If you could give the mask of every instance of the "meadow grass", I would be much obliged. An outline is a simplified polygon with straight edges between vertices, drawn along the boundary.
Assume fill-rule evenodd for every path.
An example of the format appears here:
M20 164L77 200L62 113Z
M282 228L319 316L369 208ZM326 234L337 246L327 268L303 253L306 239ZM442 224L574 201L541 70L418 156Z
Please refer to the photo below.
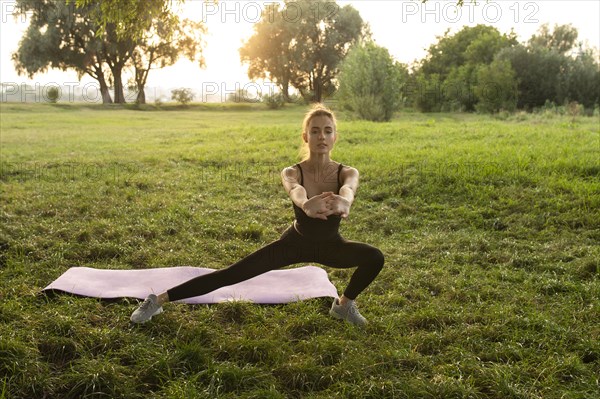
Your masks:
M267 306L240 302L201 306L172 304L145 326L130 325L129 316L137 305L135 300L103 301L66 295L46 296L38 292L72 266L127 269L189 265L221 269L277 238L293 221L292 205L280 182L280 169L298 161L299 133L305 107L289 106L272 112L257 105L146 108L32 104L2 104L0 148L0 398L595 398L600 390L600 128L598 118L518 114L498 118L469 114L426 114L401 112L389 123L358 122L339 112L339 139L331 158L359 169L362 180L348 220L341 222L342 236L376 245L387 259L380 277L357 299L362 312L371 322L366 329L355 328L328 316L330 298ZM352 271L325 268L341 293Z

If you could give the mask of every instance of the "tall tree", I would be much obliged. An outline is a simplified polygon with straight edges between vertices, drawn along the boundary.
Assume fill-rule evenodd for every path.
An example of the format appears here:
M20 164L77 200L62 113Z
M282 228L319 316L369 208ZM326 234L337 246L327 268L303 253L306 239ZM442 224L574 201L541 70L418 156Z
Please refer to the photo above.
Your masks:
M35 3L27 0L19 0L17 4L17 12L29 15L30 24L19 44L19 48L12 56L18 74L27 74L31 79L35 74L45 72L49 68L55 68L63 70L74 69L78 74L79 79L86 74L98 81L103 102L108 103L112 102L106 79L106 73L103 68L103 38L97 35L97 26L88 18L91 6L77 7L72 4L67 4L63 1L45 0L40 0Z
M274 11L263 13L261 22L257 24L254 35L244 44L240 51L242 61L250 64L249 77L268 77L277 82L285 93L288 84L296 88L307 101L320 101L335 90L334 80L338 72L338 65L347 53L351 45L364 35L366 27L357 11L349 5L341 7L336 2L321 0L316 1L302 0L298 1L286 0L282 9L274 6Z
M542 25L534 35L529 39L528 44L530 48L535 49L544 48L550 50L554 50L560 54L564 54L574 49L578 36L578 32L576 28L569 24L565 25L555 25L553 31L550 31L547 23Z
M293 39L293 31L287 27L279 4L274 4L264 10L260 21L254 25L254 34L239 50L241 62L248 64L248 75L250 79L268 79L279 86L285 101L289 101L289 88L292 75L296 72L292 68L292 61L289 47Z
M142 37L152 24L153 21L166 13L170 12L173 0L66 0L71 3L75 3L79 6L89 6L93 5L93 12L91 16L93 20L98 26L101 33L109 29L120 38L127 38L136 40ZM184 0L177 0L181 4Z
M163 68L174 64L182 55L193 62L197 62L200 67L205 67L205 61L202 50L205 44L202 35L206 34L206 26L200 22L195 22L187 19L181 20L176 15L168 14L152 22L150 29L139 39L131 58L131 64L134 70L134 80L137 93L136 103L145 103L145 87L150 71L157 68Z
M491 64L497 52L504 48L509 48L518 44L516 36L513 30L508 34L501 34L495 27L484 25L478 25L474 27L465 27L451 36L448 29L443 36L438 37L438 42L430 46L427 57L421 63L418 71L420 83L430 87L428 81L435 80L440 85L432 89L440 92L434 100L422 98L416 100L417 106L426 111L439 110L451 111L456 110L473 111L478 100L474 92L477 82L478 71L482 65L487 65Z
M295 32L295 40L290 48L298 72L292 82L293 86L298 89L304 98L313 101L320 102L324 96L332 94L335 90L334 80L339 71L338 66L344 58L352 45L360 39L363 32L364 23L357 10L349 5L340 8L335 2L302 0L298 2L291 0L285 3L292 3L301 8L300 19L297 23L290 21Z
M133 39L126 36L119 37L116 28L113 24L108 24L105 29L101 34L104 39L102 42L101 51L102 57L111 71L112 75L112 81L114 88L114 99L115 103L125 103L124 88L122 78L122 72L125 66L131 57L135 48L136 43Z
M93 1L83 2L79 5L73 1L67 2L63 0L41 0L34 2L27 0L18 0L19 12L31 14L29 27L20 44L18 51L12 55L18 72L31 76L39 72L45 72L48 68L75 69L80 77L87 73L99 82L103 103L112 102L108 89L109 84L114 86L114 99L116 103L125 103L122 71L128 65L132 65L135 71L135 79L138 89L138 101L144 102L144 87L151 69L172 65L182 55L204 66L202 35L207 32L204 24L187 20L182 21L171 10L166 11L154 20L148 29L135 39L131 36L120 33L117 24L110 22L101 29L95 20L101 11L101 3ZM111 72L105 71L106 65Z
M537 48L533 50L527 46L519 45L512 48L503 49L496 57L500 60L508 60L512 68L515 72L518 83L518 100L517 107L521 109L530 110L536 107L542 106L548 100L556 103L558 99L557 93L562 89L559 88L560 82L559 77L561 72L566 66L566 58L558 52L546 49Z
M480 24L474 27L465 27L455 34L449 34L450 29L446 30L443 36L437 36L438 41L430 46L427 55L421 62L419 70L426 75L434 74L439 74L443 80L455 69L468 63L473 64L488 64L492 62L495 53L505 47L510 47L518 44L516 34L512 31L508 34L500 34L498 30L494 27Z
M508 60L514 70L518 84L518 108L530 110L536 107L541 107L548 101L558 104L563 104L569 101L578 101L590 109L598 100L599 76L599 65L590 51L586 51L580 48L577 57L573 57L572 51L578 34L576 29L569 25L555 26L553 32L549 31L547 25L543 25L528 41L526 45L518 45L513 48L500 51L496 58L503 60Z
M106 36L107 40L103 43L102 50L104 60L108 65L112 73L115 99L115 103L125 103L123 82L121 74L124 67L133 56L135 47L138 42L143 41L144 34L151 29L153 21L171 13L172 0L66 0L70 3L74 3L80 6L90 6L92 11L89 16L98 25L98 34Z
M569 101L576 101L585 107L591 109L600 104L600 66L598 63L598 54L591 49L584 50L581 46L575 59L569 59L568 66L565 75L566 86L568 87L567 97Z

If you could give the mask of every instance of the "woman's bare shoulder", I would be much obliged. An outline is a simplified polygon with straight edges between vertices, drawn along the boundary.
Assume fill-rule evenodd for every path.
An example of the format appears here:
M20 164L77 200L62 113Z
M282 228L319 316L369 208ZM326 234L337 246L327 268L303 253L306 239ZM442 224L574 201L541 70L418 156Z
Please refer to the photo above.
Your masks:
M357 169L351 166L345 164L344 163L340 172L341 174L348 175L358 175L358 173L359 173Z
M298 179L300 175L299 169L298 168L298 164L295 164L290 166L284 167L281 173L282 175L283 176L287 178Z
M359 174L358 170L351 166L347 165L343 165L343 166L340 172L340 180L342 185L349 185L355 188L358 186Z

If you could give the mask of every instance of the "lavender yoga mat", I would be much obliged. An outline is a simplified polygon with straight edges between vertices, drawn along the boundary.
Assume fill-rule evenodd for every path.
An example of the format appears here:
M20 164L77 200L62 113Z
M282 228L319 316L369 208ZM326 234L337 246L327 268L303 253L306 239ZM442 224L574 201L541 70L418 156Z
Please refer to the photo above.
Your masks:
M113 298L128 297L143 299L150 293L160 293L192 278L212 272L214 269L181 266L177 267L131 270L97 269L85 267L70 268L56 280L46 287L43 291L61 291L78 295L109 299ZM207 294L178 301L190 304L204 304L238 300L244 300L264 304L287 303L304 299L319 297L338 297L337 290L330 281L325 270L315 266L305 266L291 269L274 270L234 285L223 287Z

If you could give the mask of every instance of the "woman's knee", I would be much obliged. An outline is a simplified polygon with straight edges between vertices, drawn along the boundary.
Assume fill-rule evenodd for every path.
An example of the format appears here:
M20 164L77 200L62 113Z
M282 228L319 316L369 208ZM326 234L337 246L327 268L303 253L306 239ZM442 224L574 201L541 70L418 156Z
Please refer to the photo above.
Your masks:
M373 264L377 266L380 270L383 268L385 261L385 257L383 253L379 248L373 247L372 256L372 260Z
M369 268L373 268L378 270L382 269L385 262L385 257L382 251L376 247L370 246L365 256L362 256L362 261L360 266L365 266Z

